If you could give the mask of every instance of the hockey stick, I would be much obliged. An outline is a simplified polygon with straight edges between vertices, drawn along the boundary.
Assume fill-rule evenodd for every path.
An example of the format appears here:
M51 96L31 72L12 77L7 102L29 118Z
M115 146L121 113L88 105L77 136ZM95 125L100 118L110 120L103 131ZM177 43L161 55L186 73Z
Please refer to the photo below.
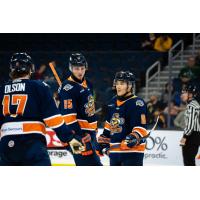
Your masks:
M59 77L54 65L52 65L54 64L50 62L49 65L56 80L59 86L63 85L62 84L62 83Z
M148 138L153 130L154 131L157 126L160 116L159 114L156 120L155 124L148 134Z

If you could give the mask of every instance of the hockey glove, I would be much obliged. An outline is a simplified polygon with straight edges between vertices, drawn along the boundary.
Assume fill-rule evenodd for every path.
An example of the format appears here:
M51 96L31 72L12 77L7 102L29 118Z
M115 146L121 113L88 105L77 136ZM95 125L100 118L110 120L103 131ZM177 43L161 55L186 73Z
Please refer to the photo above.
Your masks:
M148 131L144 128L139 126L137 126L133 128L132 132L128 135L126 137L124 141L122 141L120 148L123 150L127 150L138 145L142 142L143 144L146 140L146 139L149 135Z
M81 152L82 156L88 156L93 154L94 152L91 141L91 137L90 134L86 133L85 133L81 140L84 146L84 151Z
M78 136L76 135L74 130L72 130L72 136L68 142L68 143L70 146L73 153L74 154L81 154L81 152L85 150L84 147L83 143L82 142L80 137L76 137Z
M123 150L127 150L139 144L140 142L140 136L135 132L134 132L130 133L130 134L126 136L125 140L122 141L120 148Z
M132 133L127 136L126 135L125 142L126 142L128 147L131 148L139 144L140 141L140 137L137 133L133 132Z
M110 138L108 138L102 134L102 135L99 136L97 140L98 141L97 146L97 153L99 156L103 156L105 153L107 156L110 148Z
M76 139L74 137L69 143L70 146L72 150L73 154L81 154L85 149L82 143Z

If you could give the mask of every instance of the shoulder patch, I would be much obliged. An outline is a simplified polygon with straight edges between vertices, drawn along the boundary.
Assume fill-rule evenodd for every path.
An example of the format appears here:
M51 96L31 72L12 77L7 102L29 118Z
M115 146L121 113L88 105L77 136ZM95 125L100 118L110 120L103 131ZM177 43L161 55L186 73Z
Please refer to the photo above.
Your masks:
M66 84L63 88L63 90L68 91L74 87L70 84Z
M144 106L144 102L141 100L137 100L136 102L136 106L140 106L140 107Z

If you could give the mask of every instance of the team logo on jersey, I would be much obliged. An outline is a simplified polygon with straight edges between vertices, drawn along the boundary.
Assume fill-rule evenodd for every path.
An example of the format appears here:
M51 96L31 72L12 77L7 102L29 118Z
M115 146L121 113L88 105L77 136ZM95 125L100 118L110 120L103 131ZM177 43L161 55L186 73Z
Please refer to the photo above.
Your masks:
M68 91L73 88L73 86L69 84L66 84L63 88L63 90Z
M125 121L124 118L120 118L119 113L114 113L112 117L110 122L111 128L111 134L116 133L121 133L122 131L122 125L123 125Z
M144 102L141 100L137 100L136 102L136 106L140 106L140 107L144 106Z
M90 117L94 115L95 113L95 107L94 98L91 94L89 97L88 95L88 102L84 105L85 109L85 113Z

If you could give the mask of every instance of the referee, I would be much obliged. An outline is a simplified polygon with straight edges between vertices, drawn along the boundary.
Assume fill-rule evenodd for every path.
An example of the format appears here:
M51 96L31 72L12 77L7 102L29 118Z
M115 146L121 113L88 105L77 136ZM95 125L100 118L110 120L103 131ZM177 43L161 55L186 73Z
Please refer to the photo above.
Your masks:
M182 92L187 94L187 102L188 102L185 113L185 123L186 127L185 127L183 136L180 142L180 144L182 147L183 161L185 166L195 166L195 158L198 152L198 149L200 145L200 105L198 101L197 102L198 95L198 91L196 86L192 85L188 85Z

